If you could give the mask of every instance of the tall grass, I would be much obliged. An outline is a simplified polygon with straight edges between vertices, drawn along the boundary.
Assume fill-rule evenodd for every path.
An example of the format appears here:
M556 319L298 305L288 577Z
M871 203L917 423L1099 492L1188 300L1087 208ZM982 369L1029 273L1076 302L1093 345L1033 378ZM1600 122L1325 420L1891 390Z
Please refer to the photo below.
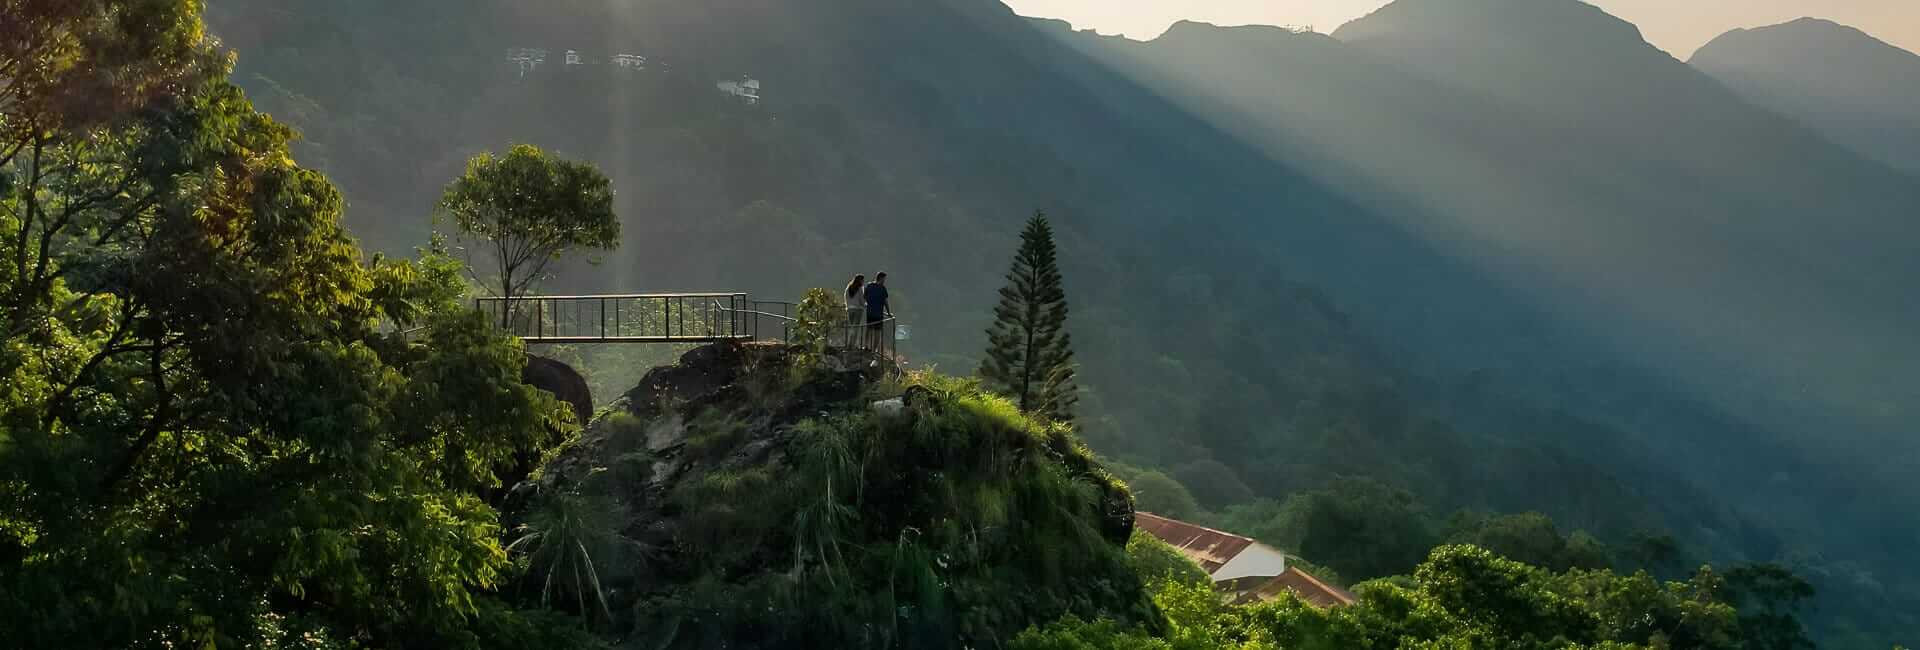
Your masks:
M645 558L644 547L621 534L628 522L625 507L612 497L565 492L545 496L528 512L526 521L515 529L515 536L506 549L525 563L528 574L539 584L540 603L551 608L570 609L590 620L610 621L614 618L608 602L603 576L608 569L626 573Z

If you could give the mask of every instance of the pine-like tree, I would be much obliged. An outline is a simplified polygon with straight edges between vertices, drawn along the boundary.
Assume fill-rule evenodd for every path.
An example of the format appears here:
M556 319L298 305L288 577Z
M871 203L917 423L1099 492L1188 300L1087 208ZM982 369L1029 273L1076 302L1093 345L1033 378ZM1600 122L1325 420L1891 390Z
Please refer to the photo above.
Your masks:
M1029 220L995 311L996 320L987 333L990 339L986 359L979 372L989 387L1014 399L1023 412L1044 416L1060 422L1071 422L1078 398L1070 336L1065 330L1068 308L1056 257L1052 231L1043 211Z

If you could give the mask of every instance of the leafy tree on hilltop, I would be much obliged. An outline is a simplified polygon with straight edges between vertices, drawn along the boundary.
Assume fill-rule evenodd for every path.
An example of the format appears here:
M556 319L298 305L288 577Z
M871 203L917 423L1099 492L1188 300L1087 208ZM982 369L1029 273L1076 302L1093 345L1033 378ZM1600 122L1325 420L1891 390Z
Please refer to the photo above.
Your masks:
M515 145L503 158L485 152L471 159L464 174L448 186L438 207L461 231L490 245L491 259L499 275L489 280L474 278L507 300L524 293L546 277L546 266L574 248L609 249L619 244L620 225L612 206L613 194L606 176L590 164L554 158L533 145ZM503 323L510 314L503 312Z
M1022 234L1022 244L1007 276L1008 284L1000 290L1001 299L995 310L996 322L988 329L989 343L986 361L978 372L990 387L1011 397L1023 412L1041 415L1062 422L1071 422L1078 399L1070 335L1064 330L1068 309L1051 228L1044 213L1035 213Z

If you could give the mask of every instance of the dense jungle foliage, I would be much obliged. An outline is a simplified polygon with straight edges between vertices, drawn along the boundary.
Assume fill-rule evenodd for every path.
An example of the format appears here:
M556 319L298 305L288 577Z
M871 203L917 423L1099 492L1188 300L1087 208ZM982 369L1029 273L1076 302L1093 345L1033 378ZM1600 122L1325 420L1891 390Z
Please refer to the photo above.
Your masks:
M1292 597L1248 607L1225 606L1200 574L1177 567L1182 558L1149 536L1130 543L1129 554L1151 584L1154 601L1168 619L1169 633L1148 633L1111 620L1089 621L1071 618L1024 632L1008 646L1017 650L1173 650L1234 649L1463 648L1723 648L1806 648L1805 639L1738 611L1733 606L1749 587L1773 597L1782 586L1749 576L1721 576L1706 568L1685 581L1661 582L1643 573L1625 576L1601 570L1548 571L1509 560L1473 546L1438 547L1410 576L1359 585L1360 603L1347 607L1321 610Z
M196 2L8 2L1 148L0 328L0 643L12 647L237 647L293 643L473 646L481 643L538 646L581 637L548 613L521 613L490 593L512 570L497 518L483 496L518 453L537 449L576 423L551 397L519 382L523 353L464 306L457 266L433 252L417 260L367 259L340 225L341 197L321 174L294 164L287 147L293 132L259 113L227 79L228 61L204 39Z

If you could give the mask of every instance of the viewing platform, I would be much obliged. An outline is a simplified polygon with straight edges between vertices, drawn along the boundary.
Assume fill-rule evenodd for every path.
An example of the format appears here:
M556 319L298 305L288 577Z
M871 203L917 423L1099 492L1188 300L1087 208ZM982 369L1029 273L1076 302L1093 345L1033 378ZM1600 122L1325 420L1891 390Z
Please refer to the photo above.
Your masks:
M688 293L514 296L474 298L475 308L505 332L530 344L594 344L617 343L665 344L700 344L724 342L762 342L795 343L796 326L800 324L795 302L754 300L746 293ZM835 306L833 324L826 326L828 346L874 348L891 356L897 349L898 320L891 316L877 324L855 323L845 310Z

